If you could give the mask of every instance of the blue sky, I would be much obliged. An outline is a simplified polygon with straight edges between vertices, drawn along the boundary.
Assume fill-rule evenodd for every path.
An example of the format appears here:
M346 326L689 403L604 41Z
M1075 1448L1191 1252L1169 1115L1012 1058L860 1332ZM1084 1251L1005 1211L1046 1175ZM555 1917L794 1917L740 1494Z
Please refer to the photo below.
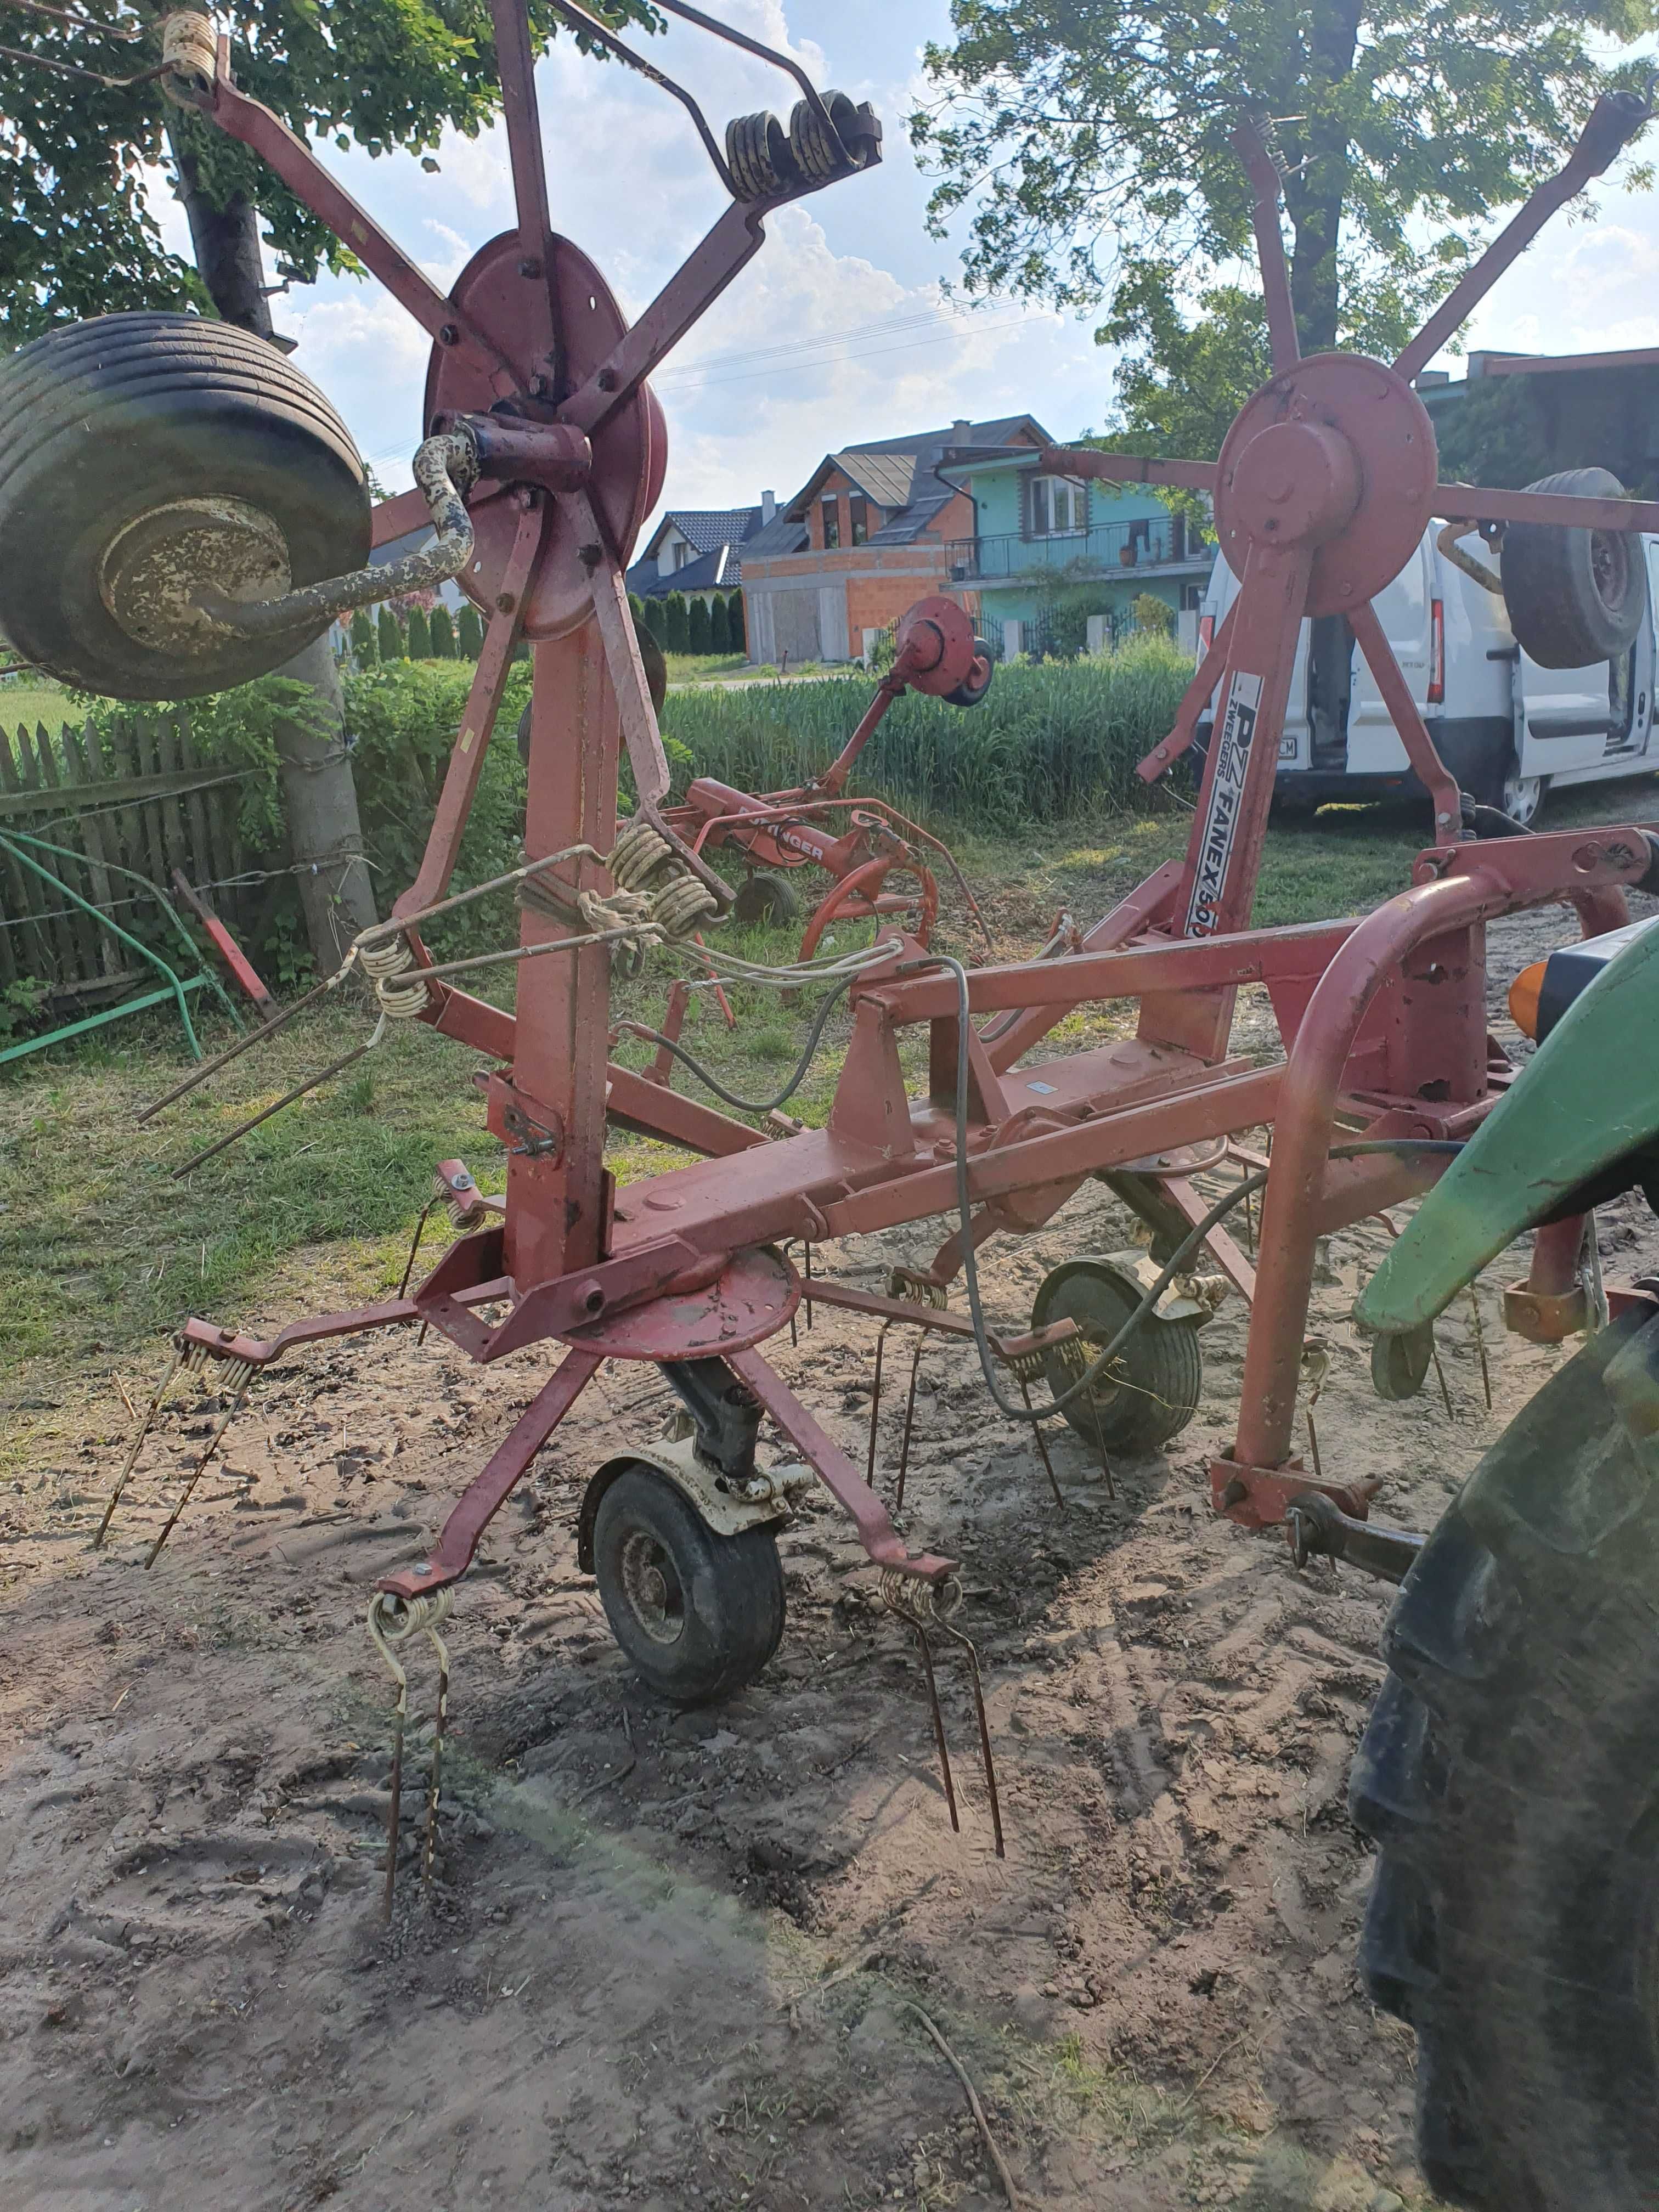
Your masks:
M1030 410L1062 439L1101 423L1109 402L1113 356L1093 344L1088 324L1003 301L963 315L941 307L939 283L952 273L953 248L927 238L922 222L927 188L908 149L903 120L921 86L921 46L949 33L946 0L703 0L735 27L796 53L818 82L872 101L885 126L885 161L878 171L832 187L771 219L767 245L656 379L671 428L667 503L725 507L795 491L825 450L945 422ZM725 197L681 108L631 71L586 61L562 40L538 72L554 222L594 258L630 313L644 305L721 210ZM1603 186L1595 195L1598 220L1557 222L1504 278L1467 336L1470 343L1555 352L1658 343L1659 204ZM374 284L331 279L275 301L277 326L300 339L296 362L328 390L389 489L408 483L428 346L423 336ZM442 283L512 218L503 137L446 143L435 177L406 157L329 156L343 182ZM732 113L792 103L788 80L684 25L646 46L702 98L718 133ZM167 202L168 234L185 250L182 216Z

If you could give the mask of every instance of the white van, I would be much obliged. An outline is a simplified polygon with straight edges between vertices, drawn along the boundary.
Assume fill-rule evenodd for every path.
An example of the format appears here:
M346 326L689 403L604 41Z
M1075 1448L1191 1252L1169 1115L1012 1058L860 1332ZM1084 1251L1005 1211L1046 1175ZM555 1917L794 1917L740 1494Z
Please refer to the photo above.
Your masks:
M1638 573L1626 575L1627 603L1639 589L1641 621L1624 652L1576 667L1542 666L1518 644L1496 563L1476 525L1431 523L1410 562L1374 601L1376 615L1442 757L1465 793L1527 825L1537 814L1547 789L1659 770L1659 743L1653 735L1656 664L1655 601L1659 593L1659 538L1628 536L1616 556ZM1420 790L1372 678L1340 614L1304 621L1280 750L1275 795L1306 805ZM1218 556L1200 612L1200 653L1238 592L1238 580ZM1589 543L1591 532L1539 530L1528 537ZM1572 480L1547 478L1537 489L1581 489L1578 471ZM1533 644L1541 642L1522 614L1519 625ZM1207 746L1208 720L1199 724L1198 744ZM1597 534L1598 551L1620 541Z

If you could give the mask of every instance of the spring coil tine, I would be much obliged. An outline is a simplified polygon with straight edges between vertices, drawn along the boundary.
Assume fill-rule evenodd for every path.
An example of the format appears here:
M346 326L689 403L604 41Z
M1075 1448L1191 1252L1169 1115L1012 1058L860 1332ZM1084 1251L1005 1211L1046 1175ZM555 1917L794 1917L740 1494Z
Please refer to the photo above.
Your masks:
M447 1720L449 1667L447 1649L438 1632L452 1610L453 1591L447 1588L407 1601L380 1591L370 1601L367 1626L372 1643L398 1686L392 1718L392 1751L386 1878L382 1902L382 1921L389 1924L392 1913L401 1814L403 1760L408 1713L408 1677L395 1649L413 1634L424 1633L432 1644L439 1663L438 1695L422 1851L422 1888L429 1888L435 1844L442 1744Z
M844 94L831 92L823 95L823 105L833 127L828 131L811 104L804 99L796 104L792 115L789 137L790 149L803 176L827 180L863 163L847 141L845 126L850 124L855 111L852 100Z
M734 118L727 125L726 137L726 159L739 199L748 204L793 189L801 179L788 136L777 116L767 110Z
M222 1417L186 1480L182 1492L143 1562L147 1571L152 1568L185 1508L203 1473L217 1452L228 1429L241 1409L258 1369L254 1362L237 1357L222 1363L225 1370L219 1387L232 1394L232 1401Z

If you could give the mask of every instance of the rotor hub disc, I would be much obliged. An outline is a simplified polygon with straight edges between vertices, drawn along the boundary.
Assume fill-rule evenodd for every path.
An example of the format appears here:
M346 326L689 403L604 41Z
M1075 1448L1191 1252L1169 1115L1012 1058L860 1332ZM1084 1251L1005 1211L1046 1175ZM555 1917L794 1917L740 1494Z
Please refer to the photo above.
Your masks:
M220 646L225 633L195 604L194 594L206 584L232 599L246 602L280 597L290 588L289 554L282 530L265 512L234 497L218 495L182 500L148 510L126 525L106 549L99 570L99 591L110 614L125 633L144 647L183 654L206 654Z
M1348 611L1373 597L1405 568L1428 525L1438 466L1435 437L1426 410L1413 387L1390 367L1363 356L1334 352L1313 356L1272 379L1249 399L1225 437L1218 466L1215 510L1221 547L1235 574L1242 576L1248 550L1315 542L1305 611L1310 617Z

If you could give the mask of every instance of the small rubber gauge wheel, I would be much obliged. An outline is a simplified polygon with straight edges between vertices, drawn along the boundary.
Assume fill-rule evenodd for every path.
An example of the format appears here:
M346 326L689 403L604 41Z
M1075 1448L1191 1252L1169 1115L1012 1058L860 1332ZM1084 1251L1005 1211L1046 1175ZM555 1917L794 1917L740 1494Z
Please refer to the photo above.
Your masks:
M276 668L328 628L328 617L276 638L242 639L211 623L191 597L202 583L242 599L264 599L366 566L370 544L370 501L362 464L343 422L319 390L268 342L233 325L186 314L128 313L53 330L0 362L0 626L20 656L79 689L130 700L186 698L237 685Z
M1379 1335L1373 1341L1370 1355L1371 1376L1376 1395L1386 1401L1399 1401L1415 1396L1420 1390L1431 1364L1433 1347L1432 1328L1426 1325L1416 1329Z
M980 704L989 691L995 672L995 664L990 646L983 638L975 637L975 667L962 684L946 696L946 702L960 708L970 708Z
M1154 1449L1180 1432L1194 1417L1201 1396L1201 1358L1195 1321L1187 1316L1165 1321L1150 1314L1116 1356L1115 1380L1104 1376L1062 1410L1068 1425L1098 1448L1130 1454ZM1141 1292L1106 1261L1085 1256L1053 1269L1039 1288L1031 1318L1034 1330L1068 1317L1078 1322L1091 1359L1115 1336L1139 1304ZM1044 1369L1050 1389L1057 1397L1076 1380L1076 1373L1056 1354Z
M594 1522L593 1560L601 1600L617 1641L646 1684L670 1703L691 1706L727 1695L756 1679L775 1651L784 1623L784 1588L775 1536L770 1528L754 1528L729 1537L711 1531L678 1488L650 1467L636 1462L616 1476L599 1502Z
M801 908L794 888L783 875L763 871L750 876L738 889L732 909L733 919L741 925L763 924L781 927L798 920Z

